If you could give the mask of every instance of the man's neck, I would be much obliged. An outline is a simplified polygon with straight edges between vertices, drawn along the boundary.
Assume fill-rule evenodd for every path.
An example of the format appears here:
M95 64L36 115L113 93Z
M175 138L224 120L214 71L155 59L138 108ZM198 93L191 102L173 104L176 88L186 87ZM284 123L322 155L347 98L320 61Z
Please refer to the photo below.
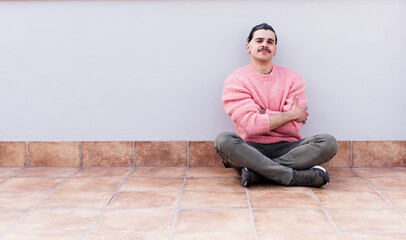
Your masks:
M251 66L258 72L262 74L270 74L272 72L273 66L272 61L265 62L253 61L252 59L251 64Z

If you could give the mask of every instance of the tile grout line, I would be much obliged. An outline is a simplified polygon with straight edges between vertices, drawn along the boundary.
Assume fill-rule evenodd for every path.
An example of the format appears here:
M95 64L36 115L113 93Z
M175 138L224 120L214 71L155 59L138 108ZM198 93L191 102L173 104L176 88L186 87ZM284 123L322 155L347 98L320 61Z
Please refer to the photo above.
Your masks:
M187 163L186 162L187 165L186 166L188 171L189 163L189 145L190 143L188 139L186 142L186 149ZM186 177L186 174L185 175Z
M174 229L176 222L180 206L181 199L183 194L185 184L189 167L189 141L187 141L186 144L186 155L187 159L186 166L186 170L184 176L184 178L178 200L177 205L175 212L171 229L169 237L169 240L172 240L174 231Z
M132 141L132 148L133 162L133 168L135 168L135 141Z
M384 232L386 231L361 231L357 232L353 231L347 231L343 233L345 234L360 235L366 234L366 235L370 234L379 235L384 235L386 237L388 235L397 235L399 234L403 236L405 234L404 231Z
M27 167L25 167L23 168L19 171L15 173L8 177L5 178L8 178L4 181L0 183L0 185L1 185L7 182L11 179L18 175L19 174L27 169ZM8 191L1 191L0 189L0 192L10 192Z
M83 238L83 240L86 240L95 227L102 217L111 203L114 199L118 193L123 184L124 184L131 174L132 173L135 171L135 168L132 168L132 169L127 175L114 193L113 195L108 202L101 212L100 214L93 223L88 230Z
M82 166L82 141L80 141L79 144L79 157L80 169Z
M351 139L350 144L350 165L352 169L353 167L353 142Z
M406 214L405 213L404 214L402 210L397 207L388 199L377 189L367 180L360 174L354 169L352 170L357 173L361 178L373 188L376 192L377 193L391 206L404 217L406 218Z
M327 216L330 222L333 226L338 234L339 234L340 238L344 240L345 239L340 231L336 225L333 220L330 216L327 211L322 204L311 188L310 189L309 187L310 191L320 206L325 215Z
M14 229L18 223L19 223L29 214L35 209L42 203L51 195L60 187L67 181L72 178L73 175L78 172L81 168L79 168L71 174L59 184L52 190L42 199L25 213L25 214L18 219L14 224L1 234L0 235L0 239L5 235ZM25 167L24 171L26 169Z
M187 166L184 178L178 200L177 205L175 212L175 214L173 219L173 223L172 224L170 233L169 240L172 240L174 231L174 229L176 222L180 207L180 204L183 193L186 180L187 177L186 176L188 171L188 167Z
M252 207L250 201L249 195L248 192L247 187L245 187L245 191L247 199L248 206L249 208L251 223L254 233L255 240L258 240L258 238L255 224L254 219L253 213L252 211Z
M28 160L28 141L26 141L26 166L27 168L29 163Z

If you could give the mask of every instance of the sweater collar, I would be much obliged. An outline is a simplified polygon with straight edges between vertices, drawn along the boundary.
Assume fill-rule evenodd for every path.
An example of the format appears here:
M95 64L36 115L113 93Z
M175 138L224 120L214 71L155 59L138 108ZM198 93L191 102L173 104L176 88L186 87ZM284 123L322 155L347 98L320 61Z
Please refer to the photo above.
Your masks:
M255 70L251 64L248 64L248 69L256 78L264 80L272 80L270 79L274 78L277 66L274 64L273 63L273 68L271 72L272 73L266 74L262 74Z

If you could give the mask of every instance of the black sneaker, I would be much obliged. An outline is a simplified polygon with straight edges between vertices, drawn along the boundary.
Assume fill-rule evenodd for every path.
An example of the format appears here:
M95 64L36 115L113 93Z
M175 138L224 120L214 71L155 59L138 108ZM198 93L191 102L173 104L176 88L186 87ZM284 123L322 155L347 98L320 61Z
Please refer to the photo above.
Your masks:
M323 167L319 166L316 166L312 168L307 170L293 170L293 178L290 184L289 185L305 186L316 187L320 187L324 185L329 183L329 177L328 173Z
M253 172L249 169L245 167L244 167L242 168L241 169L241 185L244 187L249 187L253 182Z

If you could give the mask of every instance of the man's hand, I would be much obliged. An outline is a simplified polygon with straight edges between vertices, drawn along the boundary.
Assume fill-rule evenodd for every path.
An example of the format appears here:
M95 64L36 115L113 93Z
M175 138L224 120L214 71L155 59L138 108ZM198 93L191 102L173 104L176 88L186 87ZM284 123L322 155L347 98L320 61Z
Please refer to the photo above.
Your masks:
M293 120L304 124L306 122L308 115L307 111L307 107L302 107L298 105L298 97L296 96L294 100L293 106L289 112L291 115Z
M308 114L307 111L307 107L302 107L298 105L298 99L299 98L295 97L294 102L292 106L290 111L277 114L273 115L269 115L270 131L274 131L273 130L282 126L290 122L295 121L299 122L304 124L306 122ZM260 112L261 114L262 112L262 108Z

